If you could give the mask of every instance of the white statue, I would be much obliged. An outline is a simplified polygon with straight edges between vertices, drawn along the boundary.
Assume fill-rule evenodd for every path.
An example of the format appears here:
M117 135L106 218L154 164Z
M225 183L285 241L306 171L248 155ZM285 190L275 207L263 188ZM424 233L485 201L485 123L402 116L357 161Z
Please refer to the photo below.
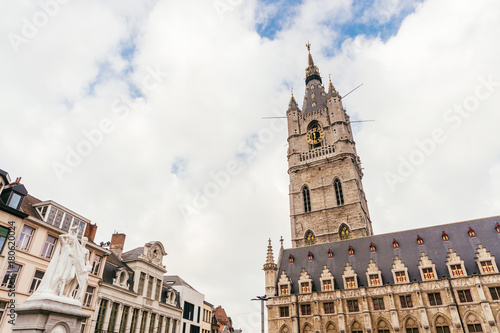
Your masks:
M61 235L52 259L36 292L29 298L34 299L43 299L41 298L55 299L66 302L75 303L81 304L81 300L91 267L89 263L89 252L85 247L88 240L85 236L80 242L77 237L77 227L69 229L69 233ZM74 299L71 294L77 289Z

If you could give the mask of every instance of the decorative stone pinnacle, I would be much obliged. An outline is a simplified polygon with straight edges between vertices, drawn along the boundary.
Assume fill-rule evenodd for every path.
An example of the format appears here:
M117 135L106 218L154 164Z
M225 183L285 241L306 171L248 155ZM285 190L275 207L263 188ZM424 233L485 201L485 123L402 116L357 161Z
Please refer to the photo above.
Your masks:
M268 245L267 256L266 264L273 264L274 262L273 252L271 243L271 239L269 237L268 243L269 241Z

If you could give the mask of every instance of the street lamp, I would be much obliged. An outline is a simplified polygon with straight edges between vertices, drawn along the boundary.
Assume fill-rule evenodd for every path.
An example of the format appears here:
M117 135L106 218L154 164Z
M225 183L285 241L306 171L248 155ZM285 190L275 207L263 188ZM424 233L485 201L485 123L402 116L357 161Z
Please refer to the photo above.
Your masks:
M265 296L256 296L256 298L250 300L255 301L261 301L261 329L262 333L264 333L264 302L270 299Z

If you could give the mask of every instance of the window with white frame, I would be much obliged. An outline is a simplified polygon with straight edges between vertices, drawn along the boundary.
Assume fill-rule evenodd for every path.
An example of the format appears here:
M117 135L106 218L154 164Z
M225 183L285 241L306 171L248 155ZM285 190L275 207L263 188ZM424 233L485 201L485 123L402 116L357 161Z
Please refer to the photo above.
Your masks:
M464 262L460 257L453 249L449 248L448 250L447 259L446 263L448 268L450 277L458 277L467 276L467 273L464 264Z
M348 289L357 288L357 275L353 269L349 262L347 262L345 266L344 273L342 276L344 280L344 285L345 289Z
M53 236L49 235L48 234L43 247L41 255L41 256L46 258L49 259L51 258L57 241L57 238Z
M300 288L300 293L310 293L312 290L312 280L310 276L306 271L305 268L303 268L300 276L298 281Z
M8 289L15 288L18 277L22 266L14 263L10 263L7 265L7 269L5 273L4 277L2 281L1 287L10 288Z
M396 256L393 263L392 268L393 277L396 284L397 283L405 283L409 282L408 271L407 267L405 265L398 256Z
M96 275L98 275L99 274L102 260L102 257L98 255L95 255L92 267L91 274Z
M382 280L381 273L378 267L375 262L371 259L370 259L367 270L366 274L368 282L370 287L383 285L382 284Z
M95 290L95 287L89 286L87 286L87 288L82 305L82 306L87 307L91 307Z
M29 291L30 294L34 293L36 291L42 280L45 272L37 270L36 271L33 278Z
M320 277L321 283L321 290L324 291L329 291L333 290L333 283L334 279L333 275L326 265L324 265L322 273Z
M494 256L491 255L489 251L488 251L480 244L479 244L476 251L476 257L475 259L481 274L487 274L496 273L499 271L498 270Z
M421 255L419 262L418 267L419 268L422 280L435 280L437 275L435 269L435 265L423 251Z
M21 250L27 250L30 244L35 231L35 229L25 224L21 230L19 238L16 244L16 247Z
M278 283L279 291L279 295L289 295L291 292L291 284L290 280L284 270L283 270L280 276Z

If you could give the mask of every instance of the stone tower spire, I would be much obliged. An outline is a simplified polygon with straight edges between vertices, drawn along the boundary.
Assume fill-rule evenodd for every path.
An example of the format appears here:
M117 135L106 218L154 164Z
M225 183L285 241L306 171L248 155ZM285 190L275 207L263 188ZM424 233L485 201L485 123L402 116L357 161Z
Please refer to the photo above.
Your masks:
M265 282L266 296L268 297L275 296L276 292L276 283L278 266L274 261L273 251L271 241L269 238L268 245L266 262L264 265L263 269L265 272Z
M372 235L372 227L362 183L363 176L360 159L357 154L349 117L342 105L342 98L330 80L327 93L323 85L318 68L314 63L308 42L308 65L306 69L305 92L302 110L292 106L296 100L291 100L287 112L289 149L287 154L289 167L290 187L290 210L293 247L300 247L309 245Z

